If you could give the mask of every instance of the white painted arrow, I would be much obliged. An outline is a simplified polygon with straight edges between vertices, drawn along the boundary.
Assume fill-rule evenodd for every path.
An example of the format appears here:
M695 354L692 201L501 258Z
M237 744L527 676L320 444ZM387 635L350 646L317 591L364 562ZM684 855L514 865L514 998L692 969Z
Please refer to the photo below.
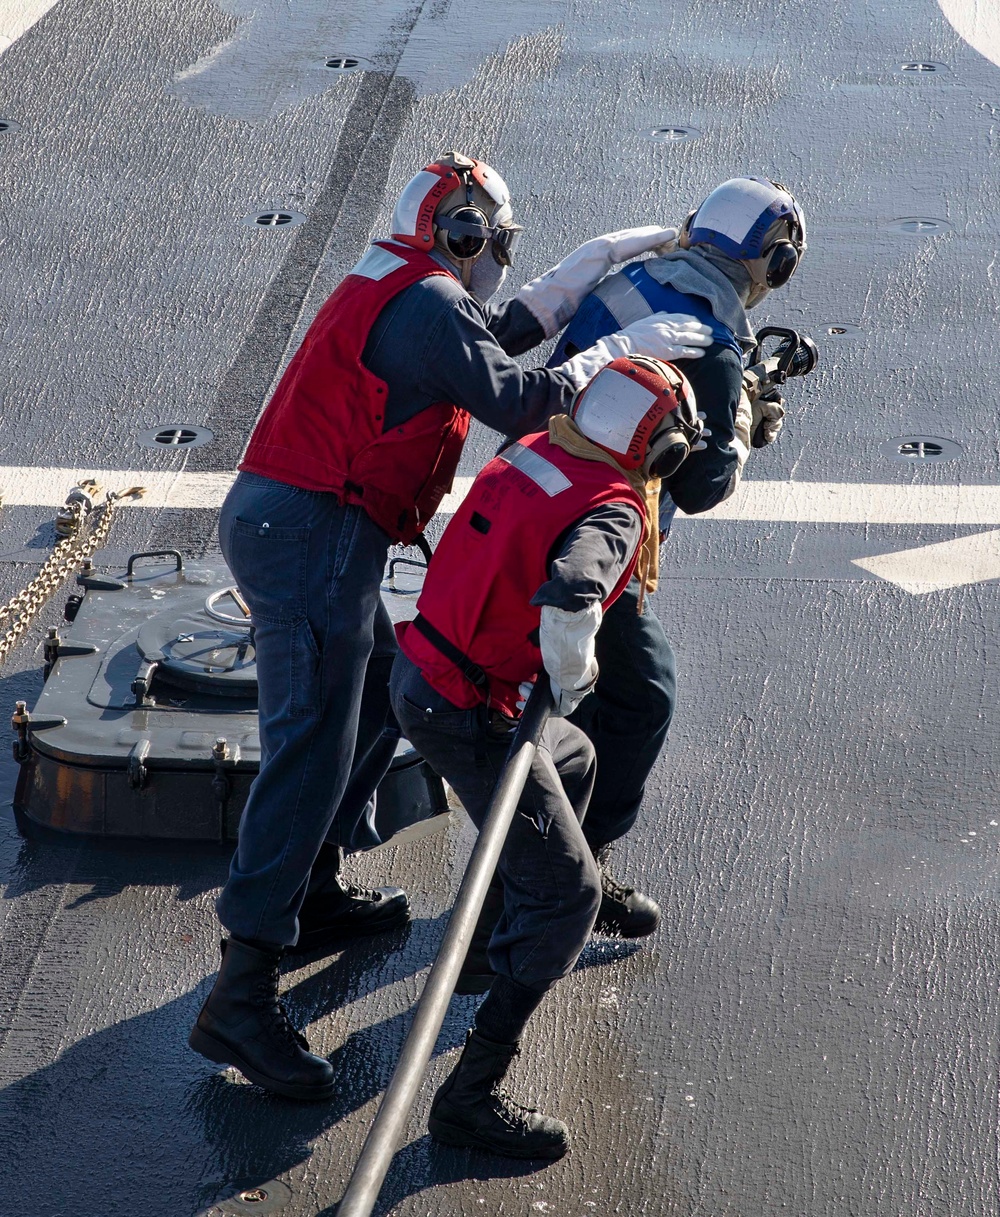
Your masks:
M959 526L1000 525L1000 487L992 485L938 486L752 481L743 483L734 496L710 512L680 519L694 523L718 520L783 523L904 525L927 524ZM140 484L147 489L142 499L123 500L122 507L219 509L235 477L235 472L194 472L52 467L0 466L0 499L9 506L61 506L71 488L86 478L96 478L105 489L119 491ZM1000 529L916 548L854 560L855 565L914 594L1000 578ZM472 485L472 477L456 477L452 492L441 502L440 514L454 514Z
M0 0L0 55L15 42L56 4L59 0Z
M734 520L795 523L897 525L914 524L967 525L1000 525L1000 485L912 485L853 483L745 481L732 497L706 513L688 516L678 511L678 519L696 521ZM472 478L456 478L453 492L444 499L440 511L453 514L468 491Z
M918 595L973 583L1000 579L1000 531L993 530L952 540L871 557L853 560L854 564L898 586L908 593Z
M958 34L971 46L993 63L1000 64L1000 9L995 0L937 0L941 11Z

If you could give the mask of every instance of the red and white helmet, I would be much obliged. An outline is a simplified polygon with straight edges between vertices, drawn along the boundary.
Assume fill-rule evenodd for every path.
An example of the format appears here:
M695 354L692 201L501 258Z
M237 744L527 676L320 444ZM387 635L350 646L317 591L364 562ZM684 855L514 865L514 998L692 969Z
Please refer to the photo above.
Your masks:
M610 454L626 470L642 469L647 478L671 476L701 437L703 426L698 416L694 391L684 374L671 364L645 356L618 357L597 373L576 397L571 415L581 432L597 446Z
M511 266L523 229L514 223L508 187L498 173L486 163L449 151L424 168L409 181L401 193L394 210L391 226L391 239L427 252L436 244L458 261L473 261L491 245L496 260L503 266Z

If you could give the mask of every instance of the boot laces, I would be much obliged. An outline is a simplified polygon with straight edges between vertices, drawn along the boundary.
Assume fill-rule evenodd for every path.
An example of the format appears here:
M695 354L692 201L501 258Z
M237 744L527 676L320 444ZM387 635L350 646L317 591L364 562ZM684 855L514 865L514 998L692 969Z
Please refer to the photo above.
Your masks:
M512 1132L525 1132L529 1130L530 1122L529 1117L537 1113L537 1108L528 1107L516 1101L503 1089L497 1086L491 1092L495 1114Z
M344 882L338 877L336 881L337 885L340 889L346 899L363 901L371 903L377 903L381 898L381 893L375 890L361 888L353 884Z
M290 1021L285 1004L277 995L279 969L277 963L259 980L256 995L268 1033L283 1048L293 1054L297 1047L308 1051L308 1042L302 1034L296 1030Z
M627 904L628 899L634 894L634 889L626 886L618 880L606 870L602 868L601 875L601 885L603 894L610 900L623 905Z

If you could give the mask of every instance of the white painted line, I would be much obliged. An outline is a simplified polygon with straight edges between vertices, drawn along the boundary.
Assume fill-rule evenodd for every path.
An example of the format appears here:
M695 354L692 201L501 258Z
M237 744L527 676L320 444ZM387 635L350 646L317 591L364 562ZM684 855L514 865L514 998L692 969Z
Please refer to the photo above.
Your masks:
M124 500L120 506L195 508L219 508L236 476L234 472L216 473L171 471L102 470L91 467L77 468L0 466L0 496L4 504L18 506L59 506L64 502L69 491L84 479L96 479L106 491L121 491L135 485L146 486L146 494L139 500Z
M704 515L685 518L710 520L729 519L756 521L830 524L853 523L883 525L906 524L977 525L1000 525L1000 485L911 485L759 481L746 481L731 498Z
M827 524L934 524L958 526L1000 526L1000 485L933 486L759 481L744 482L733 497L707 513L684 518L693 521L732 520ZM235 477L235 472L140 471L116 469L0 466L0 496L8 505L59 506L71 488L84 478L96 478L106 489L121 490L136 484L147 486L147 496L128 505L143 507L219 508ZM453 515L470 489L473 477L455 477L452 492L443 499L439 514Z
M0 55L6 50L51 9L59 0L0 0Z
M995 530L935 544L854 560L854 564L898 586L907 592L916 595L1000 578L1000 531Z
M946 485L942 486L763 481L744 481L732 497L709 512L691 516L678 512L678 517L694 521L733 520L830 524L859 523L882 524L1000 525L1000 485ZM471 485L471 477L456 478L453 491L442 503L440 511L447 514L455 511Z

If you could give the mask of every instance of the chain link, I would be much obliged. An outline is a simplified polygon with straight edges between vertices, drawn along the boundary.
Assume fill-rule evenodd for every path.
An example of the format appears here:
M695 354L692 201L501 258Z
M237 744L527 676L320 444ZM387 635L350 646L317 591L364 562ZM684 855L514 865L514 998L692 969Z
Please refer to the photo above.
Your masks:
M64 529L72 526L72 532L57 544L49 557L29 583L0 608L0 621L11 620L0 640L0 667L43 607L71 574L107 542L118 503L125 498L142 496L143 487L133 487L118 493L108 493L105 502L87 513L83 501L68 501L66 507L59 510Z

